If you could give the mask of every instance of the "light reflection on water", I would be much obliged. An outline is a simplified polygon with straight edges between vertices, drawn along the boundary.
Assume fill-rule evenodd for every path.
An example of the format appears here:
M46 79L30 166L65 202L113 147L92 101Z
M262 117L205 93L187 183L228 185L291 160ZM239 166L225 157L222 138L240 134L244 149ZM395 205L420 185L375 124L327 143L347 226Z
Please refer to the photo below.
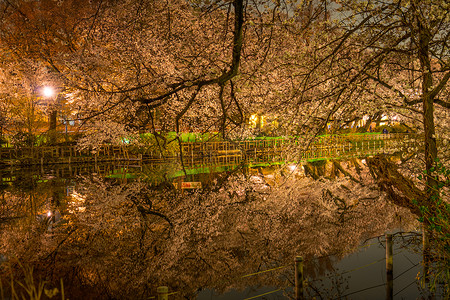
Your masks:
M385 283L384 245L371 238L359 251L355 247L364 240L402 226L407 230L414 227L414 216L409 215L407 210L380 203L351 200L343 206L323 193L318 195L325 198L316 203L310 194L295 185L291 190L271 196L266 194L267 189L278 179L286 180L276 168L243 168L236 172L231 168L222 173L211 172L212 168L208 167L208 172L193 172L184 176L183 181L201 181L212 190L204 196L194 191L170 191L170 187L153 193L150 206L140 198L148 188L132 186L137 173L148 182L159 183L165 178L172 182L173 165L135 168L133 174L122 168L104 166L93 170L91 166L81 167L76 171L62 168L24 172L9 172L2 178L9 178L13 183L3 185L3 212L13 217L0 228L5 233L8 226L16 226L25 220L32 221L34 216L44 216L50 212L61 217L39 234L52 238L63 227L78 222L75 233L84 230L80 236L70 240L74 233L56 244L64 255L58 254L59 262L51 261L46 267L56 267L75 263L82 272L78 275L95 282L100 280L93 272L127 272L127 276L110 276L108 290L116 291L123 277L136 282L136 289L146 288L142 298L154 295L157 285L169 285L172 291L188 289L180 293L187 299L245 299L280 289L275 293L265 295L264 299L282 299L292 296L293 258L297 255L304 255L306 260L305 269L312 288L324 299L344 296L349 299L384 299L385 287L362 290ZM420 269L420 257L412 248L401 248L400 237L395 242L394 259L394 278L406 269L411 268L394 282L394 294L401 299L414 299L421 295L414 281ZM130 207L119 207L119 215L137 207L137 212L125 219L110 211L101 211L90 199L98 193L98 201L105 201L121 193L117 203L129 203ZM4 249L14 250L23 263L35 263L38 256L31 255L19 245L8 245ZM243 279L243 275L281 265L292 265L286 269ZM167 222L158 217L141 215L142 210L152 210L169 216L174 227L168 227ZM14 207L4 197L24 198L20 207ZM89 266L89 260L75 257L94 254L100 258ZM102 242L97 244L85 241L102 232ZM139 258L140 252L128 253L140 245L148 253ZM102 251L102 247L124 257L119 259ZM136 263L155 264L155 267L137 267ZM135 240L136 232L146 236L143 241ZM159 194L175 195L177 200L166 199ZM132 275L134 265L136 271L148 273L143 278L141 274ZM106 189L102 177L107 174L109 185ZM142 222L150 222L152 227L140 227ZM317 189L324 189L326 184L317 182ZM89 247L79 252L73 251L78 247ZM315 259L319 253L325 254L323 259ZM110 264L107 271L100 269L105 264ZM223 188L215 190L216 184L223 184ZM377 260L378 262L364 268L359 268ZM91 218L84 218L93 212L97 213ZM108 220L119 224L111 227ZM45 243L39 251L46 252ZM190 205L179 201L193 201ZM240 180L232 181L235 174ZM325 280L317 280L322 277L331 277ZM242 176L250 179L242 182ZM0 253L8 258L8 253Z

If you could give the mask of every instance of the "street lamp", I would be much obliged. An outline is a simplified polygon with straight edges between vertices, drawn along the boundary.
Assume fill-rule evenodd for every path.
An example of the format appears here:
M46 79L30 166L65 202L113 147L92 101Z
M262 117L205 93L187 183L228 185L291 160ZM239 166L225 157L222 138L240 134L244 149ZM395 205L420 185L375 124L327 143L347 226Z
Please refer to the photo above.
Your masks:
M43 96L46 98L50 98L54 96L55 94L55 92L53 88L48 86L45 86L42 91Z
M43 98L48 99L45 104L46 104L48 109L49 109L49 128L48 132L49 142L52 144L56 142L56 137L57 115L57 111L56 107L57 103L55 102L58 100L53 98L57 98L57 94L54 88L50 86L43 86L41 90L41 95L42 93ZM48 101L49 100L53 103L49 103Z

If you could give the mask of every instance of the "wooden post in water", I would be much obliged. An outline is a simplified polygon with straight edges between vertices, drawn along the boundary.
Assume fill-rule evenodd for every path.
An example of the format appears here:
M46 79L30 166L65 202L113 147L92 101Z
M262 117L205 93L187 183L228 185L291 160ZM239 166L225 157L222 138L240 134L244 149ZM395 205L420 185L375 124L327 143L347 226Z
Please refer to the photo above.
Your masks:
M429 283L429 279L430 255L430 243L429 236L430 234L427 228L427 224L422 224L422 230L423 254L423 282L426 287Z
M304 277L303 272L303 260L302 256L297 256L295 259L295 298L296 300L300 300L304 299L303 290L303 281Z
M385 235L386 241L386 299L388 300L392 300L393 298L393 249L392 234L387 234Z
M160 300L168 300L168 287L166 286L161 286L157 288L157 295L158 295L157 299Z

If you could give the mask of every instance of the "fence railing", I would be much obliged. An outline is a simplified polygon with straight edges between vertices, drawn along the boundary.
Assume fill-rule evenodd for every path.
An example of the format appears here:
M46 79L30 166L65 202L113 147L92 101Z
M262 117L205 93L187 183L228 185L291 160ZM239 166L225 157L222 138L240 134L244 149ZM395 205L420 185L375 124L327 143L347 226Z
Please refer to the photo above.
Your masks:
M414 134L372 134L370 135L338 135L317 137L309 140L305 139L279 139L255 140L232 142L227 141L202 143L200 142L182 143L182 153L185 162L191 165L201 164L204 165L226 165L232 163L236 163L245 160L253 162L270 161L280 161L289 160L298 162L303 161L331 159L342 159L375 155L383 153L390 154L398 152L408 153L421 151L423 148L423 142L421 136Z
M199 159L209 158L213 161L223 158L239 160L244 157L275 157L281 160L293 158L297 161L303 161L319 159L330 159L345 158L397 152L419 152L423 146L422 138L416 134L370 134L368 135L338 135L322 136L310 139L304 138L265 139L240 141L192 142L184 142L180 144L181 156L190 160L192 164ZM136 160L149 159L161 159L161 155L154 156L144 155L138 151L132 151L126 146L104 145L94 150L81 150L74 146L7 147L0 147L0 162L28 164L73 163L91 161Z
M122 146L103 145L103 146L95 150L83 149L84 150L79 149L75 146L50 146L28 147L0 147L0 162L7 162L10 164L14 164L18 163L23 164L66 163L72 163L96 161L128 160L138 158L139 156L134 157L130 156L129 152L126 147Z

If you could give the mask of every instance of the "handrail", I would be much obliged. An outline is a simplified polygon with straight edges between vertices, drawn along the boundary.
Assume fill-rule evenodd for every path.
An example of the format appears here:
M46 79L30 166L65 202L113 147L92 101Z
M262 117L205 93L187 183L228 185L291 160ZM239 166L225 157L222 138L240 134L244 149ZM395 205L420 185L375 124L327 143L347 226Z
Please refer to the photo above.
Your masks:
M193 157L218 156L227 156L231 154L240 153L247 156L256 156L269 153L284 156L297 152L296 156L297 160L305 160L318 159L359 157L383 153L406 152L416 152L422 149L423 142L419 134L398 133L392 134L348 135L334 135L317 137L309 142L304 142L299 138L274 139L260 140L250 140L234 142L222 141L224 142L188 142L180 144L184 156Z
M396 133L390 134L374 134L360 135L354 134L319 136L308 141L301 137L297 138L249 140L231 142L227 141L201 142L184 142L179 145L184 158L213 157L243 156L250 157L257 157L263 155L279 156L280 160L285 160L294 153L295 161L301 161L319 159L341 159L353 157L361 157L383 153L406 152L418 152L423 146L423 141L419 134ZM47 160L58 159L62 162L70 162L76 159L115 159L128 160L137 158L130 157L129 148L125 145L104 145L93 151L88 149L82 150L73 145L67 146L58 146L16 147L0 147L0 160L9 161L15 160L28 161L32 164L39 160Z

